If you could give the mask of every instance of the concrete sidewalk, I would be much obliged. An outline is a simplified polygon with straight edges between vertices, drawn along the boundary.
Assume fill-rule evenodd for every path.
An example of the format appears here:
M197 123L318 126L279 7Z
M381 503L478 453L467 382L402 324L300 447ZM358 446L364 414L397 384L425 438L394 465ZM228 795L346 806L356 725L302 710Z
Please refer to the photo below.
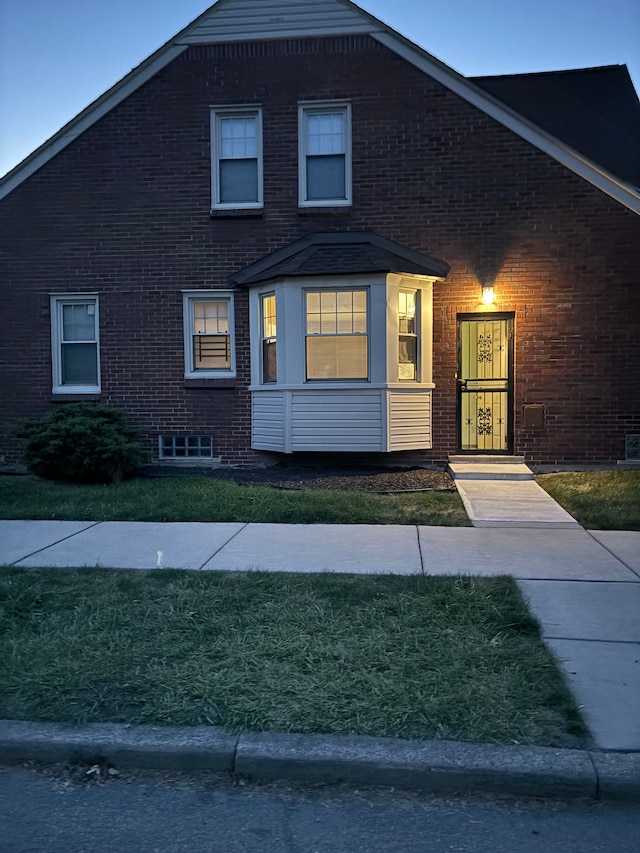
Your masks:
M383 573L414 575L465 574L487 576L507 574L515 577L534 614L540 620L545 640L558 657L599 749L640 752L640 532L588 532L580 528L463 528L360 525L313 525L27 521L0 521L0 563L26 567L91 567L143 569L174 568L201 571L261 571ZM640 797L640 772L636 761L632 769L638 776L638 793ZM353 778L345 771L341 778Z
M519 579L640 582L640 532L587 532L581 528L569 530L460 528L399 525L351 525L204 523L28 521L0 521L0 564L13 564L25 567L97 567L138 569L171 568L195 570L378 573L403 574L469 574L487 576L507 574Z

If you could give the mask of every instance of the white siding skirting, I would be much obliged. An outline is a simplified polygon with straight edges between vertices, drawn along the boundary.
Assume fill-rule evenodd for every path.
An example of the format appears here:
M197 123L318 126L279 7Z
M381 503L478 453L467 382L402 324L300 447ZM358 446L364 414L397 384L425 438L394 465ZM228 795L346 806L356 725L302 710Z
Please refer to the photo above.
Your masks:
M347 389L304 389L258 390L252 392L252 448L274 452L382 452L430 448L432 444L431 425L431 389L424 389L351 388Z
M388 395L389 409L389 424L388 431L390 451L397 451L431 447L431 392L410 393L390 391ZM426 440L428 444L422 443Z

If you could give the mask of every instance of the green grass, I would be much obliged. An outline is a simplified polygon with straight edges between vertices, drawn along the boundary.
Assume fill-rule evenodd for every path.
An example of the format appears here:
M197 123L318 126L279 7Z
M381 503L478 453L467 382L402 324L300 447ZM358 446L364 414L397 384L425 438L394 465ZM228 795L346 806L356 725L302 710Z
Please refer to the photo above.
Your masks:
M113 521L118 520L172 522L229 522L419 524L423 525L466 526L470 524L459 495L454 492L425 492L397 495L381 495L366 493L311 490L289 491L265 487L247 486L208 478L186 477L131 480L118 485L98 485L84 486L52 482L30 477L0 477L0 518Z
M640 530L640 471L592 471L577 473L561 473L537 476L536 481L584 527L592 529L613 530Z
M100 721L170 725L212 724L234 731L244 730L457 739L478 742L580 745L585 734L578 711L515 586L510 578L480 579L372 576L107 571L94 569L30 570L0 567L0 718L79 722Z

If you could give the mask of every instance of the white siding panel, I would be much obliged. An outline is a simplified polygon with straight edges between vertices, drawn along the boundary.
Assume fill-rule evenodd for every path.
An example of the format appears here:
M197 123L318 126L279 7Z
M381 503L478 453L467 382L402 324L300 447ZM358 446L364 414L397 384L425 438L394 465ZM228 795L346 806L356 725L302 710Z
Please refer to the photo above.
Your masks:
M380 452L431 448L431 391L389 391L385 389L352 388L343 390L292 389L252 392L252 448L276 452Z
M269 450L275 452L285 452L285 406L284 393L276 391L256 393L252 394L252 447L256 449Z
M289 0L237 0L231 2L220 1L181 35L180 43L196 44L316 36L371 33L379 31L380 27L364 15L337 0L324 0L320 15L316 0L298 0L294 3Z
M431 391L417 393L413 392L389 392L389 450L394 451L412 449L426 449L432 447L431 422Z
M383 449L382 432L382 395L380 391L365 389L345 389L345 392L314 390L294 391L292 403L292 451L328 451L375 452Z

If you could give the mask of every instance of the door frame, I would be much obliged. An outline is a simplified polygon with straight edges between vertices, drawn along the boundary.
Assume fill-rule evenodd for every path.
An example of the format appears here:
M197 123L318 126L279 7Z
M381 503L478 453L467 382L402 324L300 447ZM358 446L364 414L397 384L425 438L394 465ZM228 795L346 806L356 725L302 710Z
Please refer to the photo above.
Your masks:
M484 455L503 456L512 455L514 451L514 414L515 408L514 377L515 312L471 312L456 314L456 349L457 353L456 376L456 453L463 455ZM482 320L505 320L509 321L508 332L508 367L507 386L507 415L506 450L476 450L462 449L462 380L460 376L462 360L462 337L460 333L460 323L466 321L479 321Z

